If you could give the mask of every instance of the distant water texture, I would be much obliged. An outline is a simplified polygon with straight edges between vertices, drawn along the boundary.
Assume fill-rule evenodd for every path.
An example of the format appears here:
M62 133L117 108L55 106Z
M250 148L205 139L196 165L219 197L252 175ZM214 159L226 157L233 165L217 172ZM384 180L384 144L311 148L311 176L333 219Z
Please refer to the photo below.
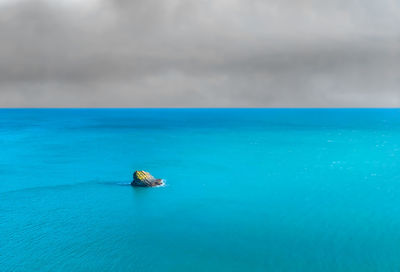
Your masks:
M400 271L400 110L394 109L2 109L0 113L0 271L143 271L148 272L173 271ZM166 180L166 186L158 188L134 188L129 185L134 170L146 170L155 176Z

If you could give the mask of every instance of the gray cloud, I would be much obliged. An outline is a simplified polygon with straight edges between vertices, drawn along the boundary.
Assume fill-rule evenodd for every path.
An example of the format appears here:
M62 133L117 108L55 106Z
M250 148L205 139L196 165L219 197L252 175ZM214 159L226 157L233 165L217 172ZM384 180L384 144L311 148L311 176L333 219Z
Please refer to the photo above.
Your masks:
M317 0L228 0L167 0L163 1L115 0L92 0L87 2L74 0L51 1L43 0L0 0L0 107L104 107L276 107L394 107L400 104L400 3L396 0L367 1Z

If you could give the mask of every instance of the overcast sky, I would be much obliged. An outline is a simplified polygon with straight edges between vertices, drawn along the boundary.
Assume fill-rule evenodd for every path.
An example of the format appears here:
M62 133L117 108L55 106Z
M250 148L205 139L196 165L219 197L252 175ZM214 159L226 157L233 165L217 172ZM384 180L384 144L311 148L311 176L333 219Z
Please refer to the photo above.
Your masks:
M400 0L139 0L0 0L0 107L396 107L400 106Z

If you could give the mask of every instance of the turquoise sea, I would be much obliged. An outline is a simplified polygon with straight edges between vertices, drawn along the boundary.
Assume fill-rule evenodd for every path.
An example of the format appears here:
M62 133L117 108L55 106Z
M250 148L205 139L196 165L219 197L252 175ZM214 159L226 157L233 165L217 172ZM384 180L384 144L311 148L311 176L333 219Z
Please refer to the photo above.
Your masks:
M400 271L400 110L394 109L1 109L0 114L0 271L226 271ZM166 186L157 188L134 188L129 185L134 170L148 170L155 176L166 180Z

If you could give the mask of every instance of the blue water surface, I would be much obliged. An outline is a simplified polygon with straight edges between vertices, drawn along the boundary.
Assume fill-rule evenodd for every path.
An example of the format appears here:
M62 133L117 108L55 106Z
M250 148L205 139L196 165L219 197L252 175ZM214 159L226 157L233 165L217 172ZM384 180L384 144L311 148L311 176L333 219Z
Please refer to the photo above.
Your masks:
M0 114L0 271L299 271L400 271L400 110L394 109L1 109ZM157 188L134 188L129 185L134 170L148 170L156 177L166 179L166 186Z

